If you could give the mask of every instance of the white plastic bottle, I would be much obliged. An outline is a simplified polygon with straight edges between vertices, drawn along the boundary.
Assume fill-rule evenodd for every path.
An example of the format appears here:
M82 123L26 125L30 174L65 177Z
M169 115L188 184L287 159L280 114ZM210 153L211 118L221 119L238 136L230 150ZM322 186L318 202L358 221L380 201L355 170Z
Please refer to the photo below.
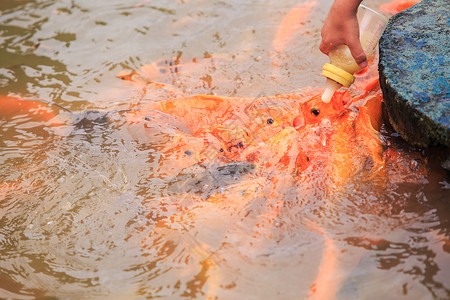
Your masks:
M328 103L331 99L335 91L342 86L348 87L354 82L354 78L353 74L362 70L353 58L349 48L345 45L340 45L334 48L329 52L330 63L326 63L323 67L322 75L326 76L326 89L322 96L322 101ZM388 20L385 16L363 5L359 5L357 16L359 24L360 36L360 41L363 49L368 59L372 55L387 24Z

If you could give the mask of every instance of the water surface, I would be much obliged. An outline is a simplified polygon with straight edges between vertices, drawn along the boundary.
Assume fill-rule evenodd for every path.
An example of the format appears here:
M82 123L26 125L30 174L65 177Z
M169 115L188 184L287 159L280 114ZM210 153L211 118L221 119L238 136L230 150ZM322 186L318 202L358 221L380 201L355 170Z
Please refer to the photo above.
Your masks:
M162 1L145 0L125 1L14 0L0 2L0 95L47 99L76 113L72 116L54 104L49 108L59 112L66 125L56 129L33 122L25 116L0 122L0 298L115 299L296 299L313 298L315 281L328 250L322 228L333 242L337 264L329 284L338 299L448 299L450 295L450 204L450 178L439 165L445 154L441 149L426 151L408 146L386 126L382 129L387 148L394 149L403 155L398 164L387 167L389 182L367 181L357 177L332 195L306 181L299 183L289 179L276 185L269 183L248 165L232 164L223 169L215 164L208 169L195 167L171 175L171 165L163 150L175 136L163 118L156 123L163 128L150 140L141 134L142 127L125 125L120 110L168 98L171 92L152 86L123 81L116 77L122 70L138 70L142 66L160 60L191 62L196 58L198 69L169 73L160 80L176 86L178 95L209 94L244 97L283 94L309 95L325 84L319 70L328 58L319 52L320 30L330 4L325 0L318 1L280 54L275 51L273 43L279 24L292 7L306 1L219 1L215 2L198 0ZM202 201L215 192L224 194L216 202ZM373 0L365 3L375 8L389 1Z

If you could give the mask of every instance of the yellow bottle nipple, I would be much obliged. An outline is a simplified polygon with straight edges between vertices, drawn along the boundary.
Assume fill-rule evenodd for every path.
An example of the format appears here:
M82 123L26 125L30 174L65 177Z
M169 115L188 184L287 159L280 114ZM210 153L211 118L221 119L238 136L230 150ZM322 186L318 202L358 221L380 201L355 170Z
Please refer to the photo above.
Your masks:
M331 100L336 90L338 90L342 85L331 79L327 78L326 81L326 89L322 95L322 97L321 98L324 103L329 103Z

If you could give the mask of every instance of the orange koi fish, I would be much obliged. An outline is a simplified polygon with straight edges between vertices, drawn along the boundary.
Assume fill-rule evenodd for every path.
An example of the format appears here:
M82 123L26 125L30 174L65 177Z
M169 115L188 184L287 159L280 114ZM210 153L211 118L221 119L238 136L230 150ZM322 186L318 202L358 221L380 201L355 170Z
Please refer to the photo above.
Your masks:
M398 13L420 2L422 0L395 0L391 2L380 6L380 10L384 12L389 13L393 15Z
M37 99L21 99L13 97L0 97L0 120L11 120L10 118L16 119L20 117L25 117L28 121L41 122L45 122L52 126L56 126L62 124L56 117L57 113L55 111L55 104L49 102L44 100ZM60 106L58 109L62 109Z
M318 5L318 2L313 0L305 3L301 3L293 7L285 16L281 22L272 43L274 49L279 53L283 52L286 46L289 41L295 34L298 30L300 26L304 24L306 19L310 13L313 8Z
M139 87L152 90L153 99L155 94L163 96L159 99L164 99L178 97L182 97L186 95L185 90L189 90L189 96L196 92L200 94L217 92L217 89L227 88L229 90L235 89L236 85L236 81L228 76L222 74L228 67L233 60L239 60L243 58L222 54L212 54L204 57L185 59L180 56L167 59L161 59L149 64L142 66L138 71L134 70L125 70L120 72L117 76L121 80L133 82ZM221 74L217 74L219 69Z
M339 289L339 284L341 280L337 277L335 273L338 268L338 262L337 255L338 251L332 239L327 234L325 230L318 224L311 221L307 221L306 224L309 230L321 234L324 238L324 248L321 261L319 266L318 273L313 283L310 287L309 292L308 299L318 300L327 299L335 299L335 296Z
M16 141L19 143L25 143L27 138L36 139L40 137L47 139L49 132L45 129L54 128L64 124L63 120L58 117L58 112L65 109L53 103L44 100L36 99L21 99L14 97L0 96L0 127L2 130L0 133L0 146L3 146L3 140ZM17 183L13 182L0 182L0 202L8 195L14 194L19 187ZM21 128L15 131L16 126Z

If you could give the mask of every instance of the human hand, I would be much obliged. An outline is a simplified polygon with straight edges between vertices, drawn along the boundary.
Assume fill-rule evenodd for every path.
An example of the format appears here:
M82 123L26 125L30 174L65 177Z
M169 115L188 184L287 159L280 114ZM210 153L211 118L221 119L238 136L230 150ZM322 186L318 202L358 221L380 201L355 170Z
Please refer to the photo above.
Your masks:
M346 45L348 46L353 57L358 65L363 68L367 66L367 58L362 48L359 37L360 35L358 21L356 15L356 13L361 0L336 0L331 7L327 17L324 22L321 33L322 39L321 43L319 47L320 51L327 55L331 50L333 48L339 45Z

